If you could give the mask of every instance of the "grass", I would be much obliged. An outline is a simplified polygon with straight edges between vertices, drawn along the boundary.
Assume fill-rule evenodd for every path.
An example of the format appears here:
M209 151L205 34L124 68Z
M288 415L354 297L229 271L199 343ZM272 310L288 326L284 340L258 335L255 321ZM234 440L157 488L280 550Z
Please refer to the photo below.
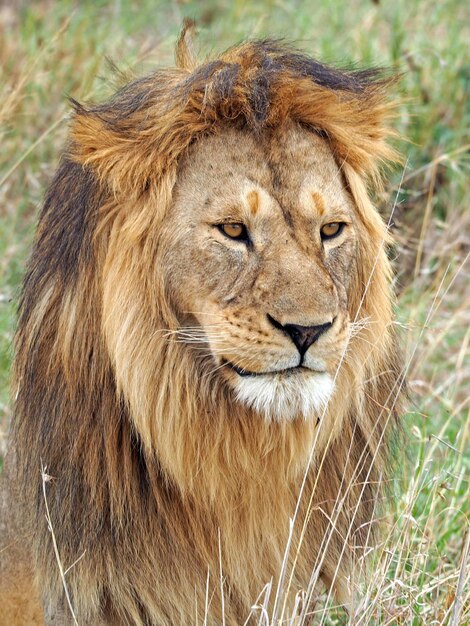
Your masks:
M463 0L400 0L377 3L361 0L310 3L306 0L264 0L254 3L235 0L226 5L222 0L186 1L42 2L0 4L0 90L0 141L0 452L4 449L11 409L8 387L11 347L19 288L41 198L55 167L66 132L67 94L79 100L102 99L113 91L113 78L107 68L106 57L112 58L121 69L139 74L172 60L172 48L183 16L196 17L200 27L199 43L202 55L218 50L247 37L271 35L288 38L323 60L343 64L352 62L387 66L404 73L398 90L408 99L400 110L397 128L410 141L403 146L407 161L404 172L395 172L378 204L386 216L394 208L396 287L399 297L397 311L409 365L410 408L405 418L409 460L403 460L385 518L386 535L375 551L372 581L364 588L364 604L350 622L356 624L468 624L470 620L469 560L470 378L470 295L469 291L470 193L468 182L470 156L470 9ZM312 616L313 624L340 624L348 621L325 597Z

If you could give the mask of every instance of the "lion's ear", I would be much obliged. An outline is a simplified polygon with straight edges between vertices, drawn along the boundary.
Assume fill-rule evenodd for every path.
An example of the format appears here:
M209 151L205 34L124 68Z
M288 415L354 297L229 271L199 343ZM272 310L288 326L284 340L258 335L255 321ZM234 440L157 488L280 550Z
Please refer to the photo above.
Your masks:
M305 89L305 81L296 81L295 88L298 92L291 109L298 114L299 119L307 120L313 128L319 129L328 139L339 166L348 165L366 182L377 188L382 186L384 171L388 165L401 162L401 156L390 143L390 139L395 139L400 136L391 124L397 115L399 101L389 99L389 90L396 83L397 77L381 78L380 70L376 70L377 78L373 72L369 83L364 81L357 93L344 90L332 90L310 85Z
M115 190L119 188L118 181L119 176L115 174L115 170L123 156L124 150L121 138L118 133L112 131L100 117L87 110L73 99L72 104L75 110L72 118L70 150L73 160L87 166L96 173L99 179L109 181ZM132 151L127 150L130 158ZM116 179L114 185L111 179Z
M145 147L133 131L129 128L127 133L123 133L121 129L104 115L93 109L87 109L75 101L71 101L75 109L72 119L70 135L70 155L73 160L92 170L98 178L116 193L121 191L130 192L145 188L145 180L148 173L145 157Z
M195 20L185 19L177 42L175 53L175 58L177 67L185 70L192 71L197 67L197 59L194 47L194 38L196 34L196 25Z
M70 100L74 110L72 118L70 150L73 160L92 168L100 180L105 181L115 191L141 191L147 187L152 178L158 178L164 170L186 147L192 139L192 134L200 126L205 127L204 121L194 122L189 114L184 117L190 94L177 87L198 66L194 49L195 21L184 20L175 51L177 68L157 71L152 75L131 82L120 90L110 101L100 106L87 108L73 99Z
M109 102L99 107L87 108L72 100L74 108L70 133L69 150L70 158L92 170L98 179L109 187L114 193L139 194L148 189L151 184L161 179L162 173L166 172L190 142L192 136L182 128L176 138L172 122L177 114L178 102L169 103L169 98L161 97L161 91L167 96L170 91L173 76L169 73L162 77L161 83L152 89L152 84L146 89L136 81L127 86ZM173 74L177 73L180 79L181 70L175 70Z

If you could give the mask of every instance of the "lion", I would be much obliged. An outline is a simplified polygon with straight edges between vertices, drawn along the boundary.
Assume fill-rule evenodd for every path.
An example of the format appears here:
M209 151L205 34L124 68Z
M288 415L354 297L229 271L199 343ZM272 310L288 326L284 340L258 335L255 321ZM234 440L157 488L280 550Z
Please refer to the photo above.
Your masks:
M21 296L14 368L14 413L5 477L1 590L2 624L163 625L258 623L260 603L275 624L291 615L302 625L322 588L351 610L355 603L363 556L373 534L374 510L391 462L390 440L399 422L402 360L393 319L390 264L385 249L390 235L369 194L380 186L382 164L399 158L389 142L395 106L388 96L391 79L374 70L340 70L321 64L279 40L248 41L198 65L188 41L192 27L186 26L177 44L177 66L131 82L104 104L86 107L74 101L69 140L43 206Z

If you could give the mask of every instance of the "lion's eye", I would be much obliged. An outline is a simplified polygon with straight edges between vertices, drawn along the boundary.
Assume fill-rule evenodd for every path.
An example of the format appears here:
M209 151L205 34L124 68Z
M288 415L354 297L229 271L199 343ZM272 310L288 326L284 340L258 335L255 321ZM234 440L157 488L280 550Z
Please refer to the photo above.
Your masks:
M333 238L339 235L342 231L346 223L336 222L323 225L321 229L320 228L321 238L324 240Z
M244 224L238 223L226 223L218 225L219 230L225 235L231 239L240 240L244 241L249 239L248 233L246 228Z

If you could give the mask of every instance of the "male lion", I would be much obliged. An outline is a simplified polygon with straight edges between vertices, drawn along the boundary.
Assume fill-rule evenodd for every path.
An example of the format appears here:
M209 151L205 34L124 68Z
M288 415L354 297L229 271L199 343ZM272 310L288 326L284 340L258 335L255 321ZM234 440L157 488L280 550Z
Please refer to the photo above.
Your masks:
M390 268L384 250L388 232L366 193L366 183L378 185L380 162L395 158L384 123L393 109L386 101L388 83L374 71L341 71L327 67L276 41L250 42L231 49L214 60L196 65L183 32L177 50L177 68L160 70L123 88L108 103L88 109L76 103L68 145L45 201L21 299L15 363L15 410L7 469L1 599L2 624L169 625L258 623L253 603L263 602L274 624L298 612L297 623L307 623L317 582L322 581L341 604L354 604L357 564L369 537L378 488L388 464L388 432L395 421L402 369L392 319Z

